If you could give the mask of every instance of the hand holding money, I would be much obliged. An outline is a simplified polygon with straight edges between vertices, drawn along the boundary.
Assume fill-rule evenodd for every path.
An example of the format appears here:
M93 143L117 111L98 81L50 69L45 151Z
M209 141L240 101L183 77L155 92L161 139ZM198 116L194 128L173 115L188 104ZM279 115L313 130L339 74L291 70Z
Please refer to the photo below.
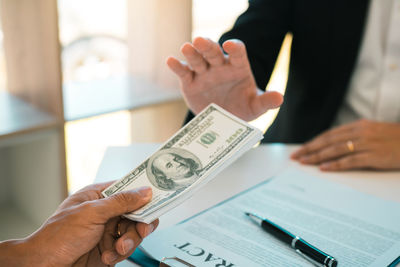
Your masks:
M25 238L0 242L0 266L89 266L104 267L116 264L130 256L144 238L158 227L158 219L150 224L138 223L119 217L123 214L140 208L150 200L152 195L151 188L147 187L138 188L129 191L125 191L108 198L101 198L101 192L112 183L106 183L87 186L64 200L55 212L37 231Z
M153 191L153 198L148 204L139 209L124 216L132 220L147 223L151 222L169 210L186 200L227 166L262 139L262 132L214 104L211 104L200 113L172 137L155 153L123 178L113 184L102 192L105 198L119 192L143 186L151 186Z

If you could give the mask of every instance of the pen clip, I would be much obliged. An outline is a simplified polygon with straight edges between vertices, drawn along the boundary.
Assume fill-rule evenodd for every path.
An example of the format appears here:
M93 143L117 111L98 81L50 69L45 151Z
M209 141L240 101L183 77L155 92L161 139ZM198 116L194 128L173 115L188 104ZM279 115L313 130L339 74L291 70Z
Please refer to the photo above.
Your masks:
M327 265L323 264L322 264L316 261L305 254L298 249L295 250L295 251L304 258L311 263L316 266L320 267L324 267Z

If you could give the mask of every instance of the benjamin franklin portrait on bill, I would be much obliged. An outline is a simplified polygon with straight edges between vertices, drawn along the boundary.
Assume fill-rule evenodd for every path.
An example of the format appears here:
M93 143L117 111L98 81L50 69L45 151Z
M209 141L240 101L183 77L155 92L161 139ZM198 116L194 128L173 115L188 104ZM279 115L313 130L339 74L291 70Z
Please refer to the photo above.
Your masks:
M147 177L154 186L162 190L176 190L183 187L186 187L192 184L199 178L198 173L202 168L200 160L192 153L186 150L178 148L170 148L168 149L164 149L159 151L149 159L146 171Z

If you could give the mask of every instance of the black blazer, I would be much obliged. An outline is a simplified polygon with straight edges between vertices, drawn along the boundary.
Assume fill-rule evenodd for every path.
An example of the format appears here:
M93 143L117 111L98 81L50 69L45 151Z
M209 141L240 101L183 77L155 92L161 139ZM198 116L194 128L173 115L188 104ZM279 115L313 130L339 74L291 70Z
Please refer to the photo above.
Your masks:
M269 80L280 48L286 33L291 32L293 36L288 81L284 101L276 119L266 133L263 142L303 143L327 129L331 126L344 99L357 58L364 30L364 26L370 0L305 0L249 0L249 7L237 20L232 29L221 37L220 43L233 38L240 39L245 43L253 73L259 88L265 88ZM189 113L188 120L193 115Z

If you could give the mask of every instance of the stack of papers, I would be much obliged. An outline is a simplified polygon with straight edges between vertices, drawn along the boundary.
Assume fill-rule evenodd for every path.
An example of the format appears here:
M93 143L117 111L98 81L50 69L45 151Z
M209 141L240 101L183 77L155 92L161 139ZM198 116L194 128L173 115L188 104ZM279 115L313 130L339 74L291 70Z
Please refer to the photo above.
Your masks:
M244 212L254 212L272 221L292 233L300 237L338 260L338 266L395 266L394 262L400 255L400 204L380 199L311 175L294 168L290 168L279 175L235 196L180 224L155 232L144 240L141 246L142 252L159 261L165 257L171 258L177 257L195 266L310 266L310 263L300 256L289 246L276 239L250 220Z

